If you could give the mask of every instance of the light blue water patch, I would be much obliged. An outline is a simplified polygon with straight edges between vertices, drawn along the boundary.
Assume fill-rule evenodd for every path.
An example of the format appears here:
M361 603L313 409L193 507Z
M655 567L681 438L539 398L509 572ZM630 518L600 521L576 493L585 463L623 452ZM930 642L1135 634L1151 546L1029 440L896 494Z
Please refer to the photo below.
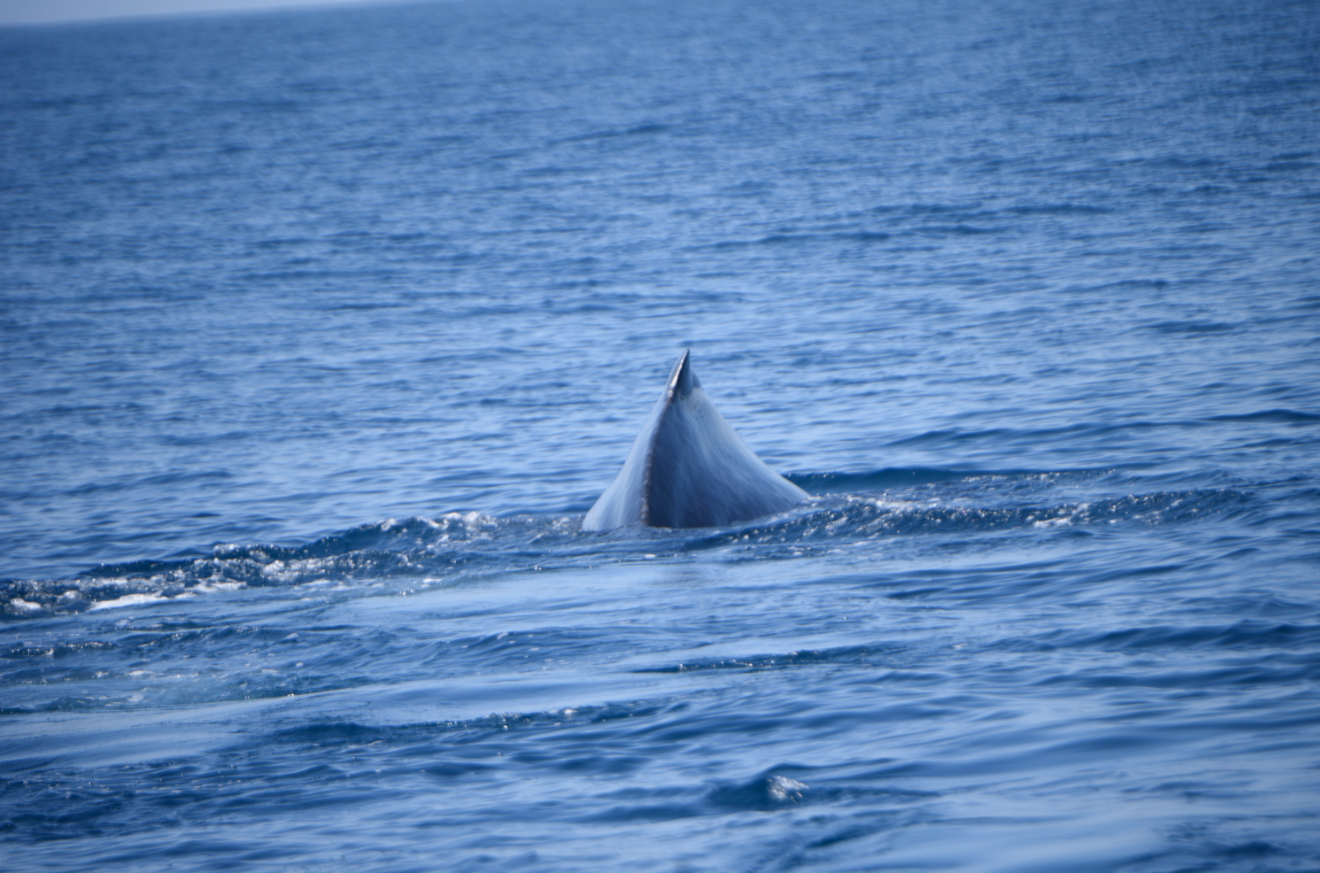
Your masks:
M0 854L12 869L642 870L1311 870L1320 864L1320 696L1320 295L1315 246L1320 195L1320 18L1308 4L869 4L526 2L507 0L0 29L0 236ZM722 529L581 531L582 517L618 471L676 356L689 346L709 397L759 456L813 497L790 511Z

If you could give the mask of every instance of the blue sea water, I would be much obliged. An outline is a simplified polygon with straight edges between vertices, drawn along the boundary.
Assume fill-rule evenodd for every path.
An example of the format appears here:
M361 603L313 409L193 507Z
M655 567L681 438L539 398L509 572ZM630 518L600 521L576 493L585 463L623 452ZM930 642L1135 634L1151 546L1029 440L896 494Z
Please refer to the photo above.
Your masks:
M1286 871L1320 869L1320 13L1314 2L992 2L470 1L0 29L0 865L6 870L647 870ZM713 401L764 460L815 496L797 511L724 529L581 532L581 517L617 472L678 354L687 347Z

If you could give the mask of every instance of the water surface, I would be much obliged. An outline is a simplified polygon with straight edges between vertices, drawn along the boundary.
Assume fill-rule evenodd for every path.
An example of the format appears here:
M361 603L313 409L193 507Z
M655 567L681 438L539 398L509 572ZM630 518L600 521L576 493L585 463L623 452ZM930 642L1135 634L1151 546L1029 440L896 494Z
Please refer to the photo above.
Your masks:
M1311 3L732 3L519 2L507 0L0 29L0 228L6 252L0 301L0 840L6 869L710 870L1312 870L1319 866L1320 712L1320 270L1320 17ZM581 532L581 517L611 480L684 347L714 402L760 455L814 496L787 514L715 530Z

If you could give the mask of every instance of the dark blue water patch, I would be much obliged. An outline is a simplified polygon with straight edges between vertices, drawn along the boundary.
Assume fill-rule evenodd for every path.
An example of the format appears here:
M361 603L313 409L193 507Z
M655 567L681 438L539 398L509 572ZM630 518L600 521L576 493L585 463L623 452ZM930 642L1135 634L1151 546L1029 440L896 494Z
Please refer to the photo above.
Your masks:
M1218 415L1210 417L1208 421L1239 422L1249 422L1295 424L1313 424L1320 423L1320 413L1310 413L1304 411L1280 408L1251 413Z
M837 664L893 667L901 657L905 647L895 645L883 646L858 646L835 649L794 651L778 655L767 655L732 658L698 659L672 665L639 668L633 672L641 673L680 673L719 670L728 670L753 672Z
M1320 643L1320 626L1269 622L1253 619L1223 625L1207 626L1153 626L1133 627L1096 633L1058 631L1042 637L1004 641L1001 645L1013 650L1033 650L1046 651L1062 648L1092 648L1109 651L1138 652L1166 650L1176 652L1198 649L1210 651L1237 651L1268 650L1278 653L1294 650L1312 652Z
M1201 321L1192 321L1162 321L1150 325L1149 329L1160 333L1173 334L1197 335L1211 333L1230 332L1238 329L1238 325L1223 322Z
M709 248L717 251L753 247L801 246L811 246L822 243L850 242L868 244L888 241L891 237L890 232L855 230L851 231L806 232L784 232L771 234L753 239L741 240L724 240L695 247L694 252Z
M558 142L567 143L588 142L626 137L643 136L665 133L669 131L669 126L661 123L643 123L623 129L617 128L585 133L565 138Z
M839 472L804 474L789 474L787 478L811 494L848 493L859 493L940 483L965 481L969 479L990 476L1021 477L1049 475L1042 471L1007 470L999 471L987 471L929 468L885 469L855 473Z
M234 475L229 470L202 470L184 471L180 470L144 477L105 482L86 482L66 491L70 496L88 495L97 492L116 492L134 488L171 487L201 481L234 479ZM242 438L242 434L237 435L211 436L192 440L193 443L209 443L218 439L233 439ZM31 499L38 495L32 494L13 494L12 499ZM180 443L188 443L187 439L177 438Z
M916 231L921 235L938 237L943 236L963 236L978 235L994 233L995 229L961 223L949 225L924 225Z
M1054 204L1024 204L1008 207L1007 212L1018 215L1101 215L1110 213L1114 211L1113 207L1080 203L1058 203Z
M935 446L975 442L994 442L1013 445L1032 444L1047 444L1057 438L1080 439L1098 439L1126 434L1166 430L1202 430L1222 422L1309 424L1320 420L1316 414L1299 410L1275 409L1251 413L1225 414L1197 419L1175 419L1163 420L1137 419L1097 422L1078 422L1055 427L1034 429L1002 428L979 430L953 428L929 431L893 440L886 445L894 448Z
M1294 687L1300 683L1310 683L1320 679L1320 665L1312 655L1299 660L1281 656L1276 662L1262 663L1257 655L1234 663L1228 659L1221 659L1187 669L1163 671L1144 671L1138 675L1121 669L1050 676L1040 679L1039 686L1045 688L1064 686L1089 690L1143 688L1167 690L1171 694L1184 693L1187 689L1206 688L1230 689L1237 688L1250 692L1271 687ZM1250 726L1282 730L1314 724L1316 712L1300 713L1286 721L1268 721ZM1228 722L1219 725L1206 723L1199 726L1208 731L1229 726Z
M891 441L887 446L893 448L916 447L973 442L991 442L1017 444L1048 442L1051 438L1066 436L1078 438L1103 436L1129 431L1196 426L1195 421L1169 421L1165 422L1136 420L1131 421L1096 423L1080 422L1057 427L1036 429L1002 428L983 430L967 430L956 428L933 430Z

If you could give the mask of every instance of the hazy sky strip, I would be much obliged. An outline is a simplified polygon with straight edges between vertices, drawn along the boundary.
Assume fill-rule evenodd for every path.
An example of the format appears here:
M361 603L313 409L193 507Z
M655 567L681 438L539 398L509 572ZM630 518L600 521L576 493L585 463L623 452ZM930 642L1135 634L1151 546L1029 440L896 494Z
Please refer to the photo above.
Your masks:
M207 13L247 10L359 4L381 0L0 0L0 25L51 23L125 17Z

